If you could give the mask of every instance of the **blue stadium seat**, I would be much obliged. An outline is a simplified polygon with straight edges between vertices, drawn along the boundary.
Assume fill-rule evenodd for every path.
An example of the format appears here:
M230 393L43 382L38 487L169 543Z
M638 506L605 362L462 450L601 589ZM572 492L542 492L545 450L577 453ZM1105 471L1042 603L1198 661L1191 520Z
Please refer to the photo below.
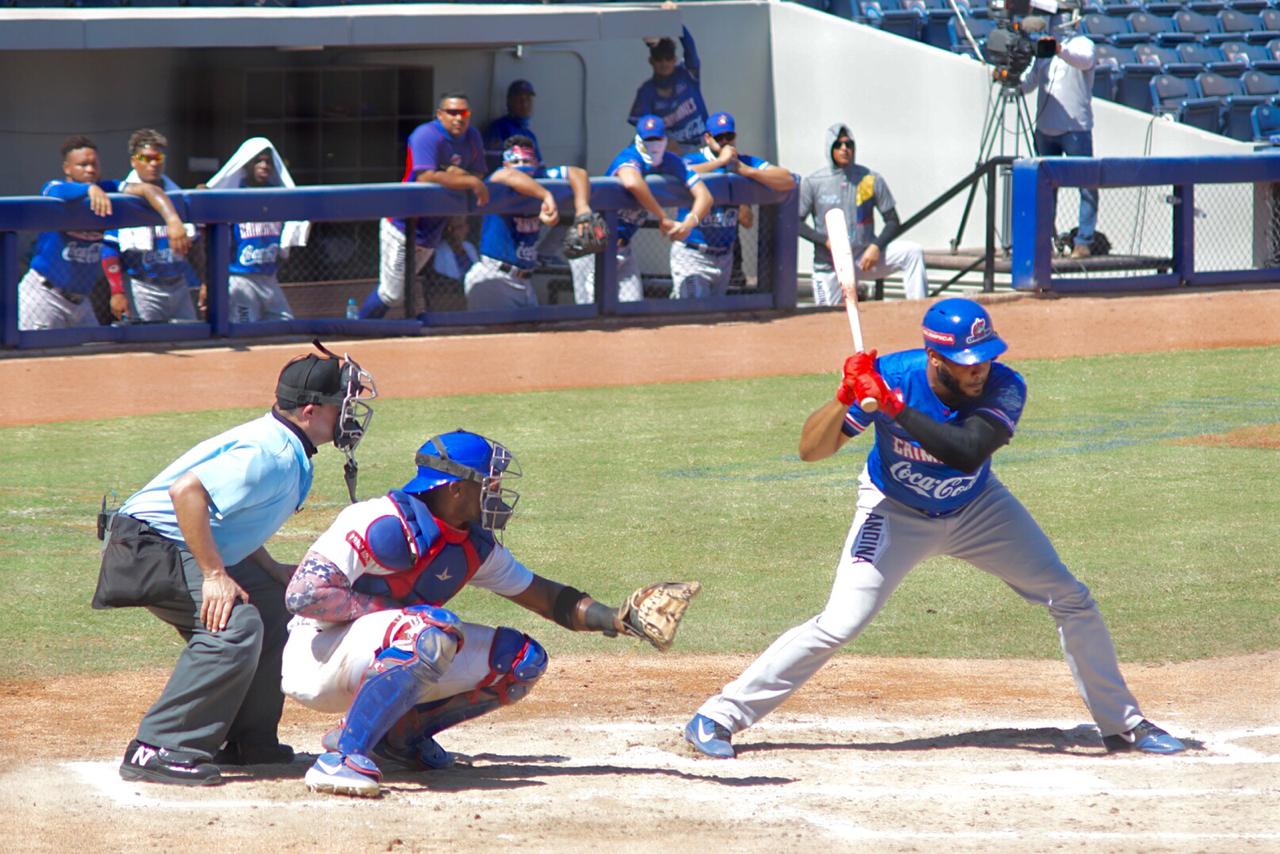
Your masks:
M1148 65L1141 62L1137 57L1133 49L1117 47L1106 44L1100 44L1096 47L1098 64L1106 64L1112 68L1112 76L1115 82L1114 101L1144 112L1150 112L1152 108L1150 82L1162 69L1157 65Z
M1261 105L1254 108L1251 114L1251 123L1254 141L1269 142L1273 145L1280 144L1280 108L1273 105Z
M1243 42L1231 41L1222 43L1219 47L1227 60L1247 63L1250 69L1262 71L1272 74L1280 73L1280 60L1275 59L1275 53L1267 47L1247 44Z
M1272 8L1272 4L1267 0L1227 0L1227 6L1228 8L1251 14L1259 14L1264 11Z
M920 40L926 17L922 1L918 7L906 5L910 0L879 0L881 7L881 18L879 26L884 31L916 40Z
M1140 62L1158 67L1161 73L1191 79L1205 70L1203 64L1184 62L1179 53L1172 48L1149 44L1143 44L1134 48L1135 54Z
M1264 72L1255 70L1249 70L1241 78L1241 82L1244 92L1249 95L1261 96L1273 103L1280 102L1280 78Z
M1178 121L1217 134L1221 126L1221 106L1217 100L1199 97L1194 81L1161 73L1150 82L1154 112L1158 114L1174 114Z
M1269 31L1265 29L1261 17L1234 10L1228 9L1219 13L1218 18L1221 24L1223 34L1228 37L1223 40L1238 40L1242 37L1248 42L1254 44L1264 44L1273 39L1280 37L1280 31Z
M973 51L961 28L958 20L953 17L948 24L950 39L950 48L953 52L973 56ZM986 38L995 27L995 23L989 19L978 19L966 17L964 22L968 27L973 37L978 43L980 47L984 45Z
M1147 2L1144 7L1149 14L1167 17L1172 17L1176 12L1181 11L1184 7L1183 2Z
M1172 46L1176 44L1197 41L1196 36L1192 34L1179 32L1176 27L1172 18L1154 15L1144 11L1131 14L1127 20L1132 31L1137 34L1146 34L1146 41L1152 41L1162 46Z
M1128 18L1132 14L1143 11L1142 5L1134 0L1102 0L1101 7L1101 14L1112 17Z
M1149 37L1144 33L1134 33L1130 30L1128 22L1123 18L1095 13L1090 13L1081 18L1080 31L1096 43L1103 42L1120 46L1127 46L1147 41Z
M1197 76L1196 83L1202 97L1218 99L1222 106L1221 123L1220 131L1231 138L1243 141L1252 140L1251 112L1254 107L1267 103L1267 99L1262 96L1246 94L1240 80L1226 77L1209 71Z
M1257 13L1262 21L1264 30L1273 31L1280 31L1280 9L1267 7Z
M1184 5L1186 9L1194 13L1211 17L1215 15L1227 7L1226 0L1191 0Z
M1197 13L1187 8L1174 14L1173 19L1180 32L1194 34L1198 40L1207 43L1215 43L1221 39L1210 42L1210 37L1221 35L1221 25L1217 18Z
M955 14L947 0L926 0L926 19L921 38L924 42L948 51L951 45L948 24ZM962 13L967 13L969 8L967 3L960 0L957 4Z
M1247 61L1241 60L1228 60L1222 51L1220 46L1208 46L1194 42L1177 45L1175 50L1180 60L1185 63L1202 66L1208 71L1231 77L1238 78L1248 70L1249 66Z

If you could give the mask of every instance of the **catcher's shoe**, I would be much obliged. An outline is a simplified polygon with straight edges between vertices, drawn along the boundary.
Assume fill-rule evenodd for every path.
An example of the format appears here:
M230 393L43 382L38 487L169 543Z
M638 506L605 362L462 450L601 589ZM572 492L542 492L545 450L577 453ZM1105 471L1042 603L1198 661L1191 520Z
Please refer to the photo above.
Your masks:
M455 763L454 755L445 749L432 737L428 737L417 745L416 750L410 747L395 748L390 745L385 737L377 742L370 752L380 766L389 770L405 770L409 771L440 770L452 767ZM327 751L337 751L342 726L329 729L322 737L321 746Z
M684 737L696 750L709 757L721 759L735 758L736 754L731 742L731 734L727 728L703 715L696 713L684 728Z
M372 759L358 754L345 755L335 752L330 752L321 755L307 772L303 780L308 788L312 791L372 798L379 797L381 793L380 785L381 773Z
M1186 749L1184 743L1144 718L1136 727L1124 733L1104 737L1103 741L1108 753L1131 751L1137 751L1154 754L1167 755L1181 752Z
M122 779L132 781L141 781L165 784L195 786L221 785L223 780L217 767L190 754L145 744L135 739L131 741L126 749L119 773Z

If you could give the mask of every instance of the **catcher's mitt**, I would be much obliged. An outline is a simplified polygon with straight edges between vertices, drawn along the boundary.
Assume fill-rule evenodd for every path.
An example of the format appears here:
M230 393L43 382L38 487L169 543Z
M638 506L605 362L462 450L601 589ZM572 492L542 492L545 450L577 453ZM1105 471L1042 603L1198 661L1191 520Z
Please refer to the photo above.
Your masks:
M669 649L685 612L692 598L702 589L698 581L685 582L667 582L648 585L633 592L619 608L619 617L627 634L645 639L661 652Z
M577 215L573 224L566 231L562 247L563 256L567 259L573 259L602 252L606 245L608 230L603 216L597 213Z

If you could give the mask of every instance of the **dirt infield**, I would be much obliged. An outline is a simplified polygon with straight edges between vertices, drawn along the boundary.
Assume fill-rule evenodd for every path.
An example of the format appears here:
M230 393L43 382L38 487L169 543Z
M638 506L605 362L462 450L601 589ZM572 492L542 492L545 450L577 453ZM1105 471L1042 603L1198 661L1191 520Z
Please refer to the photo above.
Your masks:
M558 658L526 701L443 734L442 744L465 755L459 768L422 775L389 775L380 801L313 796L300 783L310 758L284 768L232 772L226 786L199 791L123 783L116 774L120 751L168 671L0 684L0 714L8 723L0 748L9 761L0 776L0 801L10 804L6 849L29 851L292 851L693 850L1056 851L1280 851L1280 650L1222 660L1124 668L1148 715L1187 738L1193 749L1180 757L1106 756L1061 661L951 661L838 657L774 715L737 738L741 758L727 763L700 759L685 749L678 732L695 706L748 663L744 657L619 655ZM823 312L760 321L348 342L347 348L374 372L385 397L405 397L833 371L850 348L843 314ZM262 405L280 363L305 344L11 359L6 364L11 401L37 401L39 413L5 407L0 424L36 423L162 411ZM1002 296L992 307L996 328L1010 344L1009 359L1280 344L1280 290L1049 300ZM866 305L863 322L868 343L886 350L916 345L921 304L895 302ZM331 719L288 703L284 723L285 738L312 755Z

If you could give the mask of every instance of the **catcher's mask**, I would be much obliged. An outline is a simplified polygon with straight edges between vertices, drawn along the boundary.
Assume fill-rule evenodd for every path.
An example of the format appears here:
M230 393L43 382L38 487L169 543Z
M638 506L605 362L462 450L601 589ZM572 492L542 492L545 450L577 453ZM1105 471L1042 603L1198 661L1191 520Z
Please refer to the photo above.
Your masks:
M415 459L418 474L402 487L408 493L424 493L441 485L457 481L474 481L481 485L480 526L494 533L502 531L515 509L519 496L517 491L503 485L503 478L517 478L521 476L519 464L505 446L474 433L459 430L433 437L418 449Z
M322 355L310 354L291 360L281 372L276 389L277 405L283 409L293 409L308 404L323 404L339 406L340 412L335 427L333 445L345 453L347 461L344 467L344 475L352 502L356 501L355 490L358 468L353 454L366 431L374 411L368 402L377 397L376 386L372 376L346 354L339 358L315 339L314 344Z

